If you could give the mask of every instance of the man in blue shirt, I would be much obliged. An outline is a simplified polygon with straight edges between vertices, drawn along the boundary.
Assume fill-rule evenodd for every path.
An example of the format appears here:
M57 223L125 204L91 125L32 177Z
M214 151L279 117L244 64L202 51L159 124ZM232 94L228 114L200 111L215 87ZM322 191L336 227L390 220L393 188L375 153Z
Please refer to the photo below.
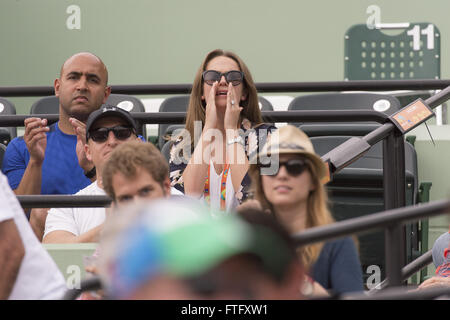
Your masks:
M95 178L95 173L92 162L87 159L84 152L85 130L84 123L91 112L98 109L107 99L111 91L108 85L108 73L106 67L100 58L91 53L83 52L74 55L65 61L61 68L59 78L54 81L55 95L59 97L59 122L47 127L47 119L36 118L32 117L25 120L25 131L23 137L17 137L9 143L4 156L2 171L8 178L9 183L16 195L43 194L73 194L90 184Z
M96 110L105 102L111 91L107 84L108 78L108 72L103 62L96 56L90 53L82 52L74 55L67 60L61 68L60 77L54 81L55 95L59 97L59 121L53 125L47 127L47 119L29 118L25 120L25 132L23 137L16 138L9 144L4 157L2 170L8 178L9 184L16 194L73 194L92 182L85 176L83 170L88 171L94 166L85 157L82 145L84 123L92 111ZM77 147L77 132L81 141Z
M72 56L62 66L59 78L54 81L55 94L60 99L59 114L59 121L48 128L46 119L36 118L29 118L25 120L25 136L14 139L8 146L4 157L2 170L8 178L9 184L17 195L33 194L73 194L92 182L84 176L83 170L87 172L94 167L85 157L82 145L84 123L91 112L99 108L107 99L110 93L110 88L107 84L108 77L107 70L103 62L95 55L83 52ZM77 146L77 130L79 137L79 146Z

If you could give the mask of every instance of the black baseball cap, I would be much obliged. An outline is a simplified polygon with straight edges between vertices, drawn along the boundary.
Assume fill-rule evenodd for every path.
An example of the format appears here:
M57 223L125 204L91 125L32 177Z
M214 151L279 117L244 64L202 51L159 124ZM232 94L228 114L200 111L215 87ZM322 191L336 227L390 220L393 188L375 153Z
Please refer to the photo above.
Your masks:
M96 121L103 118L108 117L118 117L126 121L136 132L137 128L134 120L129 112L119 107L110 105L103 105L101 108L91 113L88 118L86 124L86 141L90 140L89 139L89 132Z

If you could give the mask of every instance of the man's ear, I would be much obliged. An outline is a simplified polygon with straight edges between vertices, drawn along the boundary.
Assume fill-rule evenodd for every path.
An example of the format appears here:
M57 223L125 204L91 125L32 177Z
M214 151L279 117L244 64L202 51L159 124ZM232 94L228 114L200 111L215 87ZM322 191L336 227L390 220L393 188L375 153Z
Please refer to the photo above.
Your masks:
M163 186L165 193L166 197L170 197L171 193L171 183L169 177L168 177L164 180L163 185Z
M92 161L92 156L90 150L89 144L87 143L84 144L84 149L86 157L89 161Z
M108 98L111 93L111 87L109 86L108 85L105 89L105 95L102 103L105 104Z
M54 80L54 86L55 96L59 96L60 85L60 81L58 78Z

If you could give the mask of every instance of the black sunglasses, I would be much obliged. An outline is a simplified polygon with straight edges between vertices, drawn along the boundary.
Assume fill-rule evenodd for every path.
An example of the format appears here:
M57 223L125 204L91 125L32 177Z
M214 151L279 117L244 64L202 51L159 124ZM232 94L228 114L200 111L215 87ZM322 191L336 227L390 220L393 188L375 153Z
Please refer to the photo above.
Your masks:
M114 126L116 127L108 128L104 127L98 128L89 132L87 141L90 137L93 141L98 142L104 142L108 139L109 133L111 130L115 136L118 140L125 140L129 138L134 131L135 130L131 127L121 126Z
M292 159L286 162L279 162L278 169L277 171L271 174L269 174L274 176L278 175L280 168L284 166L289 175L294 176L294 177L299 175L303 173L308 167L308 165L306 161L302 159ZM269 164L260 164L261 169L262 168L269 168L271 167L271 163L267 163Z
M217 71L213 70L208 70L203 72L203 79L205 83L211 86L217 81L220 82L221 79L223 75L224 76L227 83L232 83L233 86L236 86L242 83L244 77L244 73L240 71L233 70L225 73L221 73Z

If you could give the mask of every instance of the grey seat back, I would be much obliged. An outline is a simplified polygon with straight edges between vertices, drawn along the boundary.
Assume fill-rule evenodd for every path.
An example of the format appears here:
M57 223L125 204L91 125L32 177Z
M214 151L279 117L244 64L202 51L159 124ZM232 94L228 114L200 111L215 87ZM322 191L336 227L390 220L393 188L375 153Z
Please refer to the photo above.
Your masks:
M110 94L106 102L106 104L117 106L131 113L146 112L145 107L141 100L135 97L130 95L118 94ZM137 129L137 133L147 139L146 124L141 121L136 120Z
M176 96L172 96L165 99L160 105L159 112L186 112L188 108L190 96L188 95L178 95ZM161 150L166 142L167 141L166 136L170 135L173 130L180 128L184 128L184 124L172 124L159 124L158 133L158 146ZM169 127L171 127L171 132L168 132Z
M4 144L0 143L0 170L2 167L2 161L6 150L6 146Z
M375 93L326 93L324 94L318 94L299 96L293 99L289 105L287 110L366 110L382 112L387 115L391 115L402 108L398 99L390 95L379 94ZM327 123L309 123L293 122L292 125L300 126L308 134L309 130L313 130L316 135L328 135L327 131L336 131L332 134L350 134L354 131L356 136L366 134L381 125L375 122L363 122L335 123L331 122ZM323 132L317 131L323 128Z
M32 105L30 109L30 114L37 114L35 115L44 114L59 114L59 97L55 96L46 96L48 97L43 97L35 101Z
M259 101L260 109L262 111L272 111L274 110L273 106L270 101L265 98L261 96L258 97Z
M145 112L145 108L141 100L135 97L127 95L117 94L110 94L106 102L106 104L114 105L120 107L125 110L131 112ZM30 114L59 114L59 97L55 96L48 96L39 99L33 103L30 110ZM146 128L145 124L141 123L140 121L136 121L139 134L146 138Z
M331 210L336 220L342 220L384 211L383 166L382 141L374 146L362 157L335 175L332 181L327 184L329 195ZM390 95L375 93L326 93L296 97L289 105L288 110L369 110L381 112L389 116L402 108L398 99ZM381 125L375 122L309 122L295 122L311 139L318 154L323 155L352 137L365 135ZM384 231L378 231L364 234L358 236L360 257L364 277L368 277L366 270L370 265L379 265L383 278L385 271L385 264ZM409 143L405 142L405 172L407 184L406 193L406 204L413 204L417 202L418 179L417 166L417 156L414 149ZM407 242L410 243L413 236L412 230L418 226L410 224L407 228ZM411 258L413 249L411 245L407 245L407 256Z
M169 141L171 140L167 141L166 141L161 149L161 152L166 159L168 163L169 162L170 156L170 150L173 144L173 141Z
M0 127L0 143L7 145L11 140L17 136L17 128L15 127ZM15 115L16 113L16 109L14 104L10 101L4 98L0 97L0 117L3 115Z
M381 140L359 159L333 176L333 180L326 185L329 195L331 210L335 219L339 221L384 211L383 159L383 150ZM384 231L375 231L358 236L360 258L363 270L363 274L367 277L366 271L369 266L376 265L380 267L383 278L385 273L385 258ZM417 204L418 184L417 157L414 147L409 142L405 142L405 153L406 205ZM351 138L351 136L317 136L311 138L316 153L322 156L339 145ZM413 254L413 243L412 236L416 229L415 224L408 224L407 229L407 234L411 234L411 238L407 238L407 258L409 262Z

